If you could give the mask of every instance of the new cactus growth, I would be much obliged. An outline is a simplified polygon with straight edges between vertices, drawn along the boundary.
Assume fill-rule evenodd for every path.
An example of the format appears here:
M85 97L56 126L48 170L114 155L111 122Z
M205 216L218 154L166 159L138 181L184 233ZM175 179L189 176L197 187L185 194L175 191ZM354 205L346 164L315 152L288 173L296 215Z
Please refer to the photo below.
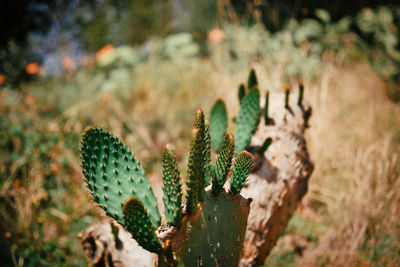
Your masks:
M156 228L150 220L150 217L142 202L138 199L133 197L129 197L125 202L123 206L123 214L124 220L126 224L126 228L131 234L136 241L145 249L155 253L159 253L162 249L162 245L160 241L157 237L155 233Z
M231 178L230 191L234 194L239 194L244 184L246 179L251 172L253 165L254 164L252 155L249 152L245 151L241 151L236 157L235 161Z
M232 134L227 134L224 138L221 146L220 153L217 160L214 176L213 175L212 192L211 190L213 196L218 196L222 192L223 188L225 182L231 166L232 160L234 153L234 138Z
M251 138L257 127L260 115L260 97L259 90L253 88L245 97L242 102L241 107L237 120L235 134L236 139L235 148L235 154L247 148L250 144Z
M166 145L166 146L163 152L163 185L164 199L165 213L166 219L168 224L176 227L180 226L182 215L182 211L181 206L182 196L180 180L180 172L176 160L175 153L170 145Z
M252 69L250 71L248 79L248 89L250 90L254 88L254 87L258 87L258 82L255 71L252 67Z
M285 96L285 108L288 109L289 109L289 103L290 87L287 85L284 86Z
M268 137L264 142L260 148L259 152L260 154L264 154L265 152L272 143L272 138Z
M240 103L241 103L243 99L246 94L246 89L244 84L243 83L241 84L240 85L238 89L238 98Z
M187 203L186 210L187 214L193 214L196 210L197 204L200 200L200 194L204 194L204 188L199 185L206 183L201 181L205 179L204 173L204 164L205 160L203 156L204 151L202 150L203 146L203 139L200 132L200 128L194 128L192 131L192 136L188 166L187 191Z
M209 121L205 120L205 134L204 138L205 144L205 153L204 151L205 159L205 167L204 165L205 171L205 183L206 187L210 182L211 172L211 166L212 168L211 161L211 136L210 125Z
M265 99L264 116L265 124L268 125L270 121L269 114L269 90L268 92L267 90Z
M204 193L204 189L206 182L206 178L207 168L210 158L208 151L210 150L210 143L209 145L210 137L208 134L208 129L206 129L206 123L209 129L208 121L207 124L205 120L204 114L202 109L197 109L195 113L194 127L199 129L199 136L200 140L193 149L199 152L198 158L193 159L197 161L199 168L199 172L195 174L198 175L199 186L198 191L198 200L203 202L205 198ZM188 168L188 172L191 172L190 168Z
M301 106L303 101L304 93L304 85L301 81L299 84L299 90L298 101L298 105Z

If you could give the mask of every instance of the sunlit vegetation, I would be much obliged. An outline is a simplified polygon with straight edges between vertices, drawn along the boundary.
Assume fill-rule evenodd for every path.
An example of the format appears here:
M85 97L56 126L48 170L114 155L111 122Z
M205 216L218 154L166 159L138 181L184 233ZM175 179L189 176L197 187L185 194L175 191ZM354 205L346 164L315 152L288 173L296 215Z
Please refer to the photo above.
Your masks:
M7 82L7 74L0 74L0 262L6 266L85 266L86 260L76 234L102 217L103 213L91 203L90 195L84 185L80 166L79 145L81 135L88 125L94 125L110 130L130 147L134 147L149 178L161 172L161 154L165 143L170 142L176 146L178 164L183 170L187 159L190 136L188 131L195 109L201 106L207 114L216 98L224 99L229 108L237 107L237 85L247 78L249 68L254 67L259 77L261 94L281 90L284 84L296 84L301 80L306 88L304 99L312 104L313 112L307 134L308 146L316 168L310 180L309 191L273 252L265 263L269 266L299 266L326 265L334 266L377 265L395 266L400 260L400 161L400 110L396 101L400 101L400 23L400 9L379 8L364 9L355 16L333 21L325 10L317 11L315 18L301 21L291 20L278 31L272 33L259 24L244 26L227 23L208 31L208 36L199 45L193 33L168 34L141 45L143 38L132 46L115 44L111 42L101 44L81 63L66 58L63 65L65 72L61 77L49 77L37 62L25 64L26 75L37 77L33 82L24 82L17 88ZM239 110L229 110L228 114L237 114Z

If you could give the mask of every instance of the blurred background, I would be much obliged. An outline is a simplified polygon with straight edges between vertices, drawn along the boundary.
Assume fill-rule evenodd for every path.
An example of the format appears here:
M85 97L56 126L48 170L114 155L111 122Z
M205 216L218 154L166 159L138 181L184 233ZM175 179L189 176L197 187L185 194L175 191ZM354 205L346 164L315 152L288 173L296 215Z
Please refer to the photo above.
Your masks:
M400 261L400 25L400 5L398 1L358 0L323 1L311 0L92 0L54 0L20 1L2 0L0 4L0 197L0 266L86 266L84 252L77 238L78 233L101 218L103 214L91 201L80 171L79 145L82 132L89 125L101 126L120 137L136 154L151 179L160 175L162 146L166 143L174 143L182 170L187 160L192 114L197 107L203 108L207 115L216 98L223 98L228 104L229 116L234 117L238 110L237 87L246 80L249 68L254 67L258 76L261 92L282 90L283 84L289 84L295 91L300 81L305 82L305 99L311 103L313 111L306 139L316 168L310 180L309 191L264 265L272 266L396 266Z

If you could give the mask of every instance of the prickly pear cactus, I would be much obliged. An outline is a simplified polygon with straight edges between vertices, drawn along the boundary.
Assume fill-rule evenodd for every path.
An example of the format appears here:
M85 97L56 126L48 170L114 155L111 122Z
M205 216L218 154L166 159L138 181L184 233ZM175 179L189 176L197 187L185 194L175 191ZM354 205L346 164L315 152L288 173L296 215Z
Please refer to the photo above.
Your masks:
M225 192L215 199L208 191L206 201L198 209L196 213L188 217L182 226L174 242L181 245L176 250L176 254L186 266L237 266L241 256L250 206L249 201L238 195L233 195Z
M251 198L245 199L241 194L244 185L254 166L254 158L250 151L256 156L265 153L272 142L272 138L266 138L263 143L255 147L248 147L260 119L260 94L255 70L250 70L247 86L241 85L239 91L240 111L236 121L236 139L232 134L226 133L228 118L224 102L220 99L213 107L209 124L201 109L196 110L190 145L190 150L186 177L181 177L174 151L171 145L166 145L163 152L163 199L165 211L165 219L162 226L156 198L144 171L131 151L117 138L102 129L93 127L87 129L83 135L81 149L82 168L86 183L94 199L105 212L128 230L140 246L149 251L158 255L158 266L237 266L241 258L246 232L247 220L249 215ZM274 125L274 119L270 118L268 113L269 93L267 92L263 114L266 125ZM300 84L297 104L302 109L306 107L303 103L304 85ZM295 106L289 107L289 87L285 87L285 106L288 113ZM265 236L265 232L257 230L254 234ZM113 231L116 244L119 231ZM254 250L259 250L260 243L256 241ZM112 263L112 259L105 254L107 262ZM253 225L249 229L259 229Z
M102 129L92 127L86 130L82 139L81 154L83 171L87 185L92 194L95 201L105 210L106 214L113 218L127 229L140 246L149 251L159 255L159 265L173 266L179 261L188 266L208 266L212 265L227 266L234 266L238 264L243 246L244 238L249 210L249 201L238 195L246 178L243 174L232 176L231 181L235 181L230 191L226 192L224 186L232 164L234 152L234 138L232 134L227 134L222 142L220 153L216 162L211 163L211 143L209 122L205 120L203 111L199 108L195 114L194 127L192 133L186 183L186 206L183 205L180 174L172 146L166 145L163 154L163 186L166 224L159 228L161 221L156 199L149 182L139 163L127 147L117 138ZM161 228L176 229L167 239L161 237ZM212 180L212 187L206 191L207 179ZM238 169L240 160L236 160L233 169ZM250 166L254 160L250 154Z
M128 148L116 137L100 128L90 127L85 132L81 144L81 154L82 168L86 183L95 201L105 210L106 214L110 216L122 225L125 225L122 214L122 208L126 199L130 197L135 197L141 201L150 214L150 220L157 228L161 222L161 218L157 204L157 200L142 167Z

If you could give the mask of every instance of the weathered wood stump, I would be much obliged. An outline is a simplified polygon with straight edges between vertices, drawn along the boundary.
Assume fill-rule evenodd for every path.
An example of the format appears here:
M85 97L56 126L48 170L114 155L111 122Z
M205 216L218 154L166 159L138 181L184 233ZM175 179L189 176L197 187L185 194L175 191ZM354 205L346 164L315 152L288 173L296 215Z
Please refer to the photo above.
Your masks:
M302 107L296 104L297 99L292 94L289 109L284 108L284 94L271 94L269 104L270 121L267 126L263 118L252 140L252 146L260 146L268 136L273 139L272 143L264 155L258 155L256 169L250 176L241 193L246 198L252 198L244 248L240 266L262 265L269 253L284 230L290 218L300 201L307 191L308 180L313 170L313 165L307 152L304 134L311 111L311 107L303 102Z
M297 96L292 93L289 108L285 108L285 95L280 93L272 93L269 99L269 115L270 119L268 123L262 118L255 134L252 139L250 150L254 152L256 157L256 166L254 171L249 177L241 193L244 197L253 199L250 209L243 253L239 266L253 266L262 265L268 255L285 228L291 216L302 198L307 193L308 180L313 170L313 164L307 152L304 134L311 112L311 108L308 104L303 102L301 106L297 105ZM108 220L92 226L82 232L78 237L84 247L90 263L99 266L108 266L111 259L115 266L153 266L157 264L157 255L149 252L140 247L127 231L120 226L119 235L120 244L116 244L112 231ZM272 138L272 143L264 154L260 155L257 151L267 137ZM155 189L156 194L162 191Z

